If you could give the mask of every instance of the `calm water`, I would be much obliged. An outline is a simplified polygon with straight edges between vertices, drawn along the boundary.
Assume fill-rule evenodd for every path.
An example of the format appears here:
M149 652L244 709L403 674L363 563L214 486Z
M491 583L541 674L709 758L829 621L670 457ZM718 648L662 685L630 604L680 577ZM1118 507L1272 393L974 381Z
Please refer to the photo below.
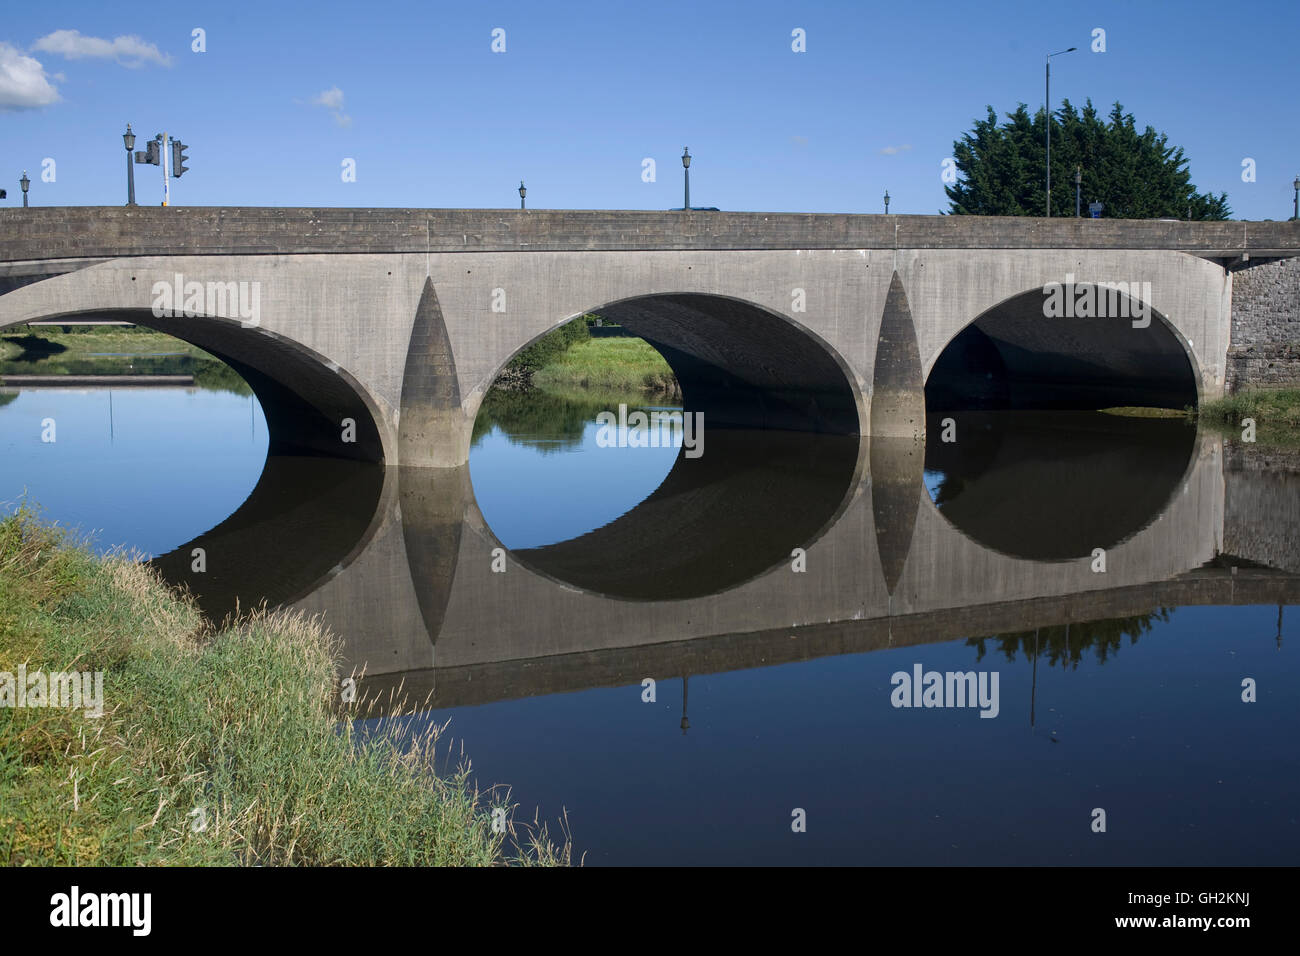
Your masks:
M567 820L587 863L1294 864L1300 851L1299 667L1299 476L1291 458L1219 441L1176 422L1119 420L1093 415L960 415L958 442L918 445L711 430L703 457L689 461L675 448L599 448L595 416L610 404L496 395L480 415L469 467L434 476L310 459L267 459L266 423L249 396L198 388L0 392L0 501L30 496L51 518L95 532L98 547L138 547L180 581L195 542L208 548L210 576L191 583L211 612L264 597L325 612L356 657L395 662L376 687L399 677L435 698L426 720L447 722L482 784L509 783L519 819ZM997 673L996 718L981 718L979 707L896 707L895 676L924 671ZM1091 832L1094 808L1106 811L1106 833ZM506 550L508 570L491 570L494 547ZM1245 678L1256 681L1257 702L1242 702ZM42 442L44 420L56 421L57 441ZM791 832L795 810L806 813L806 832Z

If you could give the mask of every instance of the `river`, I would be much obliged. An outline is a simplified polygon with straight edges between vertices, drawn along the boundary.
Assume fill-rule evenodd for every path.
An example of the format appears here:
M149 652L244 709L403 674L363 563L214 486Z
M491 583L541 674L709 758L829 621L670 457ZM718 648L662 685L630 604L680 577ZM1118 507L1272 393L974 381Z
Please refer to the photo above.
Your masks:
M268 458L266 423L254 398L236 388L14 388L0 392L0 502L38 502L47 518L83 531L98 551L139 550L216 616L264 599L321 613L343 638L349 664L368 662L367 688L432 695L419 720L448 723L449 761L468 754L480 785L509 784L518 820L566 821L586 864L1028 864L1291 865L1300 849L1300 673L1296 652L1300 637L1300 455L1207 433L1179 420L1134 420L1091 413L955 415L955 441L932 419L925 444L705 428L704 454L690 459L681 447L605 447L600 412L675 410L640 396L491 395L480 415L468 466L436 474L309 458ZM194 549L204 549L206 571L192 572Z

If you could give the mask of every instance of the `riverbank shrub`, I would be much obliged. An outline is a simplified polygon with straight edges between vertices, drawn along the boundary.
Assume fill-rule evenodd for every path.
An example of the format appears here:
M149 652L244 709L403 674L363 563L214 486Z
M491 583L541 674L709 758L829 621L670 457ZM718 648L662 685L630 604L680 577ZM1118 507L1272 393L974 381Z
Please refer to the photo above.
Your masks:
M572 321L552 331L528 346L511 359L507 366L507 370L522 376L526 380L531 379L532 374L551 363L561 354L577 343L589 340L588 324L584 317Z

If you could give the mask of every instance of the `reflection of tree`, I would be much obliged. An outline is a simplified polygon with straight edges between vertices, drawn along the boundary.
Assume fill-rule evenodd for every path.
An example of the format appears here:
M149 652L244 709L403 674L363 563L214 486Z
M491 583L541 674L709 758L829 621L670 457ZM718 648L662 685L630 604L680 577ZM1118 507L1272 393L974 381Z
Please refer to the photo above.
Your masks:
M248 396L253 394L251 387L234 369L222 362L215 360L193 359L192 373L197 386L206 390L231 393L242 396Z
M19 392L12 392L10 393L0 393L0 407L3 407L15 401L19 396Z
M967 639L967 645L978 648L977 662L982 660L988 651L990 641L1012 663L1020 652L1026 660L1033 659L1036 640L1038 655L1050 665L1077 669L1085 651L1090 649L1098 663L1104 663L1120 649L1124 637L1128 637L1130 645L1135 644L1139 636L1152 630L1155 624L1167 622L1172 609L1160 608L1143 615L1046 627L1035 630Z
M472 441L474 445L495 426L500 428L511 443L536 448L543 453L570 450L580 445L585 428L602 411L616 411L620 400L628 405L630 411L644 403L644 395L587 396L582 394L554 393L540 390L510 391L491 389L485 397L473 426Z
M48 341L33 333L20 336L16 335L2 337L3 341L17 347L20 351L10 361L18 363L30 363L42 360L51 355L67 351L67 347L61 344Z

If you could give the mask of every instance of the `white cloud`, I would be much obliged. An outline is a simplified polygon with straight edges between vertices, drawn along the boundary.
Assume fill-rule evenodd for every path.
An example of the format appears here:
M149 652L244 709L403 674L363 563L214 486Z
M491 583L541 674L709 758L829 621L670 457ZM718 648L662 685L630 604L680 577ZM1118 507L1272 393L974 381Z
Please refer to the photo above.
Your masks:
M172 64L172 56L163 53L154 45L135 35L115 37L111 40L81 35L78 30L58 30L37 40L33 45L33 49L60 55L70 59L94 58L103 59L112 59L122 65L135 68L150 62L166 67Z
M57 90L52 84L41 63L8 44L0 42L0 112L39 108L57 102L60 98Z
M342 127L349 127L352 121L351 117L343 112L344 93L341 89L336 86L323 91L310 100L311 104L325 107L330 110L336 123Z
M877 152L882 155L895 155L899 153L911 150L912 146L911 143L899 146L889 146L882 148Z
M343 106L343 92L336 86L324 91L323 91L310 101L315 105L320 105L333 110L341 110Z

